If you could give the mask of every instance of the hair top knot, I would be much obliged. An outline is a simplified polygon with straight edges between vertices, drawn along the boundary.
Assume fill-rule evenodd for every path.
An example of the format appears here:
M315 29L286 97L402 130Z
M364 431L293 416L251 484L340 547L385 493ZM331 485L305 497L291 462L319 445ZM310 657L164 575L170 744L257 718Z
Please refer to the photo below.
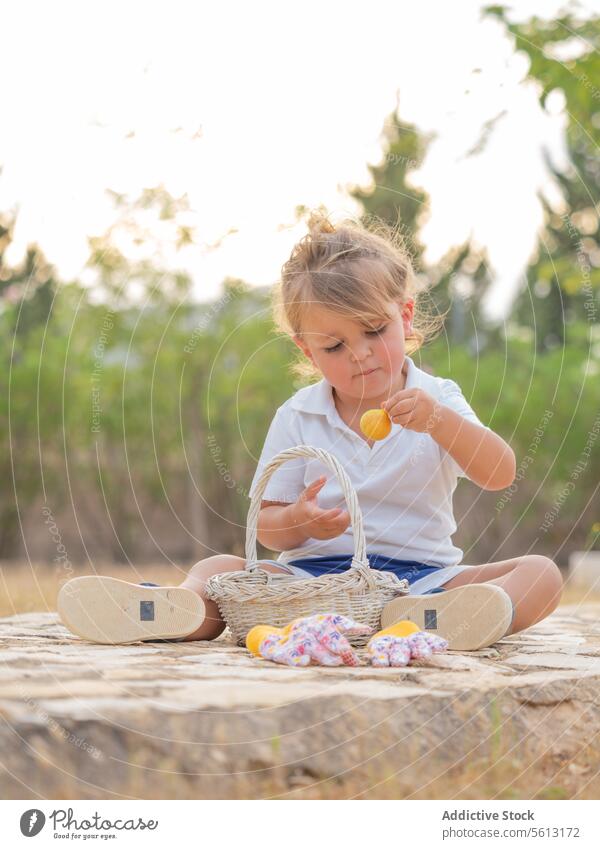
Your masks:
M335 227L325 214L317 212L312 212L307 223L307 228L312 236L321 233L335 233L336 231Z

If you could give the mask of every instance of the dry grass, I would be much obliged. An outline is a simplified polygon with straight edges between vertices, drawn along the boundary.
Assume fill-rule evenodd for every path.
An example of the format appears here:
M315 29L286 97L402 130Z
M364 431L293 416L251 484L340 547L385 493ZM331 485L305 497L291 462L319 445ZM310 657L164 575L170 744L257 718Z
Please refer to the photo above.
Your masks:
M24 562L2 561L0 565L0 616L9 616L25 612L43 611L52 612L56 610L56 597L61 586L72 577L88 574L107 575L131 581L150 581L165 585L182 583L189 567L178 567L161 564L135 565L95 564L94 570L83 566L74 566L72 571L42 563L29 564ZM560 605L587 604L600 604L600 593L588 593L572 587L567 583L564 589Z
M242 778L234 798L341 799L533 799L597 799L600 795L600 742L593 738L585 741L576 756L549 753L536 760L523 750L505 747L499 734L493 754L487 759L456 764L425 786L411 785L393 775L383 775L374 768L373 775L322 780L287 768L275 769L252 778ZM23 612L55 611L57 592L65 581L80 574L90 574L92 570L81 567L67 574L64 569L38 564L3 562L0 566L0 617ZM195 776L184 776L171 772L160 787L139 786L139 780L132 774L130 787L121 789L122 794L135 798L174 798L193 799L205 797L206 790ZM178 584L183 580L186 570L163 565L129 567L108 564L95 567L95 572L134 581L148 580L163 584ZM560 605L600 604L600 594L584 593L566 584ZM79 785L53 790L54 798L82 798Z
M132 766L126 784L111 785L109 773L98 779L99 787L105 780L106 793L95 789L91 798L176 799L298 799L325 800L362 799L393 800L404 799L427 800L451 799L462 800L529 800L598 799L600 795L600 746L597 738L584 742L576 755L553 751L535 755L521 745L512 747L502 742L500 725L497 742L490 757L460 761L426 782L418 774L406 775L385 774L375 763L370 767L362 767L361 772L322 779L305 771L301 766L288 765L230 777L225 792L222 784L210 783L205 775L181 774L177 772L178 764L171 758L162 762L153 755L152 768L163 773L158 777ZM90 787L79 783L75 776L64 776L52 784L52 799L77 799L89 797ZM6 798L31 798L26 786L6 777ZM0 785L4 785L0 766ZM404 764L411 759L407 754Z
M598 768L600 749L596 741L584 745L576 757L550 753L535 757L514 747L507 747L499 741L492 756L484 759L469 759L454 765L425 784L415 776L412 780L391 775L385 776L374 766L368 778L349 777L319 781L313 777L284 770L273 770L273 775L258 788L249 782L246 791L241 786L236 798L329 799L379 799L383 800L406 799L504 799L515 800L538 799L598 799L600 792L600 776ZM178 787L178 798L195 798L192 783Z
M596 592L584 591L579 588L570 586L568 582L566 582L561 599L560 606L573 605L577 605L600 604L600 593Z
M68 580L79 575L94 574L113 576L128 581L150 581L164 585L172 584L177 585L183 581L188 570L187 568L153 564L132 566L109 564L95 564L94 570L83 566L75 566L70 570L41 563L30 564L21 562L3 561L0 565L0 616L10 616L20 613L37 611L52 612L56 611L56 599L61 586Z

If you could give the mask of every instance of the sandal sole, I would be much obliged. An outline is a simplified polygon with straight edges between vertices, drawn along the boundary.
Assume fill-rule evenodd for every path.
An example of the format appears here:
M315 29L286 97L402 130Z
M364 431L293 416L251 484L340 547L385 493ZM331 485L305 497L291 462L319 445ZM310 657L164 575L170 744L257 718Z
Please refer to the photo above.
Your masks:
M507 634L513 615L512 599L501 587L488 584L468 584L439 593L400 597L391 601L383 608L380 627L384 628L404 619L412 621L421 629L442 637L448 641L450 650L467 651L489 646Z
M203 623L206 613L203 600L190 589L178 587L146 587L109 577L83 576L68 581L60 590L57 601L58 613L64 625L75 634L88 641L105 644L123 644L149 640L182 638L194 632Z

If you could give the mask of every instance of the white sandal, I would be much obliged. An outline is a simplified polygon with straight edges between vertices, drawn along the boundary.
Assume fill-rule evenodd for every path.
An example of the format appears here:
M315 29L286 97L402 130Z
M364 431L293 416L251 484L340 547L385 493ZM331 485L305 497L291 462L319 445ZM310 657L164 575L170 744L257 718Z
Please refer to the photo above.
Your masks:
M499 586L488 583L472 583L449 589L439 588L426 595L405 595L392 600L383 607L380 627L384 628L405 619L415 622L421 630L429 631L448 640L450 650L467 651L489 646L507 634L514 618L514 609L511 598L506 591Z
M130 583L116 578L97 576L81 576L68 581L60 590L57 602L58 613L65 626L75 634L87 640L105 644L124 644L147 640L178 639L185 637L197 630L204 620L206 613L204 602L198 594L187 588Z

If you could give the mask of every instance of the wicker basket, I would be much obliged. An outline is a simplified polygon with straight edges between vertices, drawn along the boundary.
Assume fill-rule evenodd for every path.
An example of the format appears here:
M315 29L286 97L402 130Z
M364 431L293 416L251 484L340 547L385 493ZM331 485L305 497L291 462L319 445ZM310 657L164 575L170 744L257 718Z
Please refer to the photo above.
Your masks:
M299 617L329 611L343 614L376 629L380 627L381 610L386 603L398 595L409 593L409 583L390 573L371 569L367 558L361 511L356 494L348 477L337 459L325 450L307 445L296 445L277 454L264 469L251 503L247 520L246 551L246 565L243 571L218 573L207 580L206 595L216 602L222 615L238 645L244 645L247 632L257 624L268 624L280 627ZM256 549L257 525L262 497L271 476L284 462L299 457L316 458L334 471L340 481L350 515L355 544L355 553L350 568L342 574L321 577L301 578L291 575L272 573L260 568ZM349 638L352 644L359 647L367 642L368 636L357 635Z

